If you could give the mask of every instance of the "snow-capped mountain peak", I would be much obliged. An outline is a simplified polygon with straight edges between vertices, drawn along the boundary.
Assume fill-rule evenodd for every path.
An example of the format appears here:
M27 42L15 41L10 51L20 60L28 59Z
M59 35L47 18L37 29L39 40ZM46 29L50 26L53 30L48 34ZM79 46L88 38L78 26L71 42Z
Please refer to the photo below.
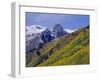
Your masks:
M43 31L47 29L43 26L39 25L33 25L31 26L26 26L26 32L31 34L32 32L34 34L43 32Z
M26 35L26 41L30 40L34 38L39 34L46 30L47 29L43 26L39 25L33 25L31 26L26 26L26 33L25 31Z

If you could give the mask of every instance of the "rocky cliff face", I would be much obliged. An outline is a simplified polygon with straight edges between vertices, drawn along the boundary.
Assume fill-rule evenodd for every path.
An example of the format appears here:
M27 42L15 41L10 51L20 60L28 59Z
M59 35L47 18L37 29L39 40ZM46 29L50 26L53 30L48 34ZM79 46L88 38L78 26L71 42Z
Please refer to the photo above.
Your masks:
M46 30L42 32L41 36L41 40L42 39L44 43L46 43L54 39L54 37L52 35L51 31L47 29Z
M55 37L60 37L66 35L68 33L64 31L63 27L59 24L58 24L54 26L53 29L53 35L57 36Z

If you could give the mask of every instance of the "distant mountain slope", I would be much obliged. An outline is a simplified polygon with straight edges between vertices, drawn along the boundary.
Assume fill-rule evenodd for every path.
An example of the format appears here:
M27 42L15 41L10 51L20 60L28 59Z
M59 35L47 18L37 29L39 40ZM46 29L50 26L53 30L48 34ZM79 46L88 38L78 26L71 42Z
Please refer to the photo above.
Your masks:
M26 36L26 41L30 40L34 38L40 33L46 30L47 29L43 26L39 25L33 25L31 26L26 26L26 34L25 32Z
M38 66L50 66L65 65L72 65L76 64L74 65L81 64L89 64L89 26L86 27L74 32L61 37L56 40L49 42L42 47L39 51L39 55L34 55L37 53L33 53L26 55L26 65L27 67Z
M67 32L65 32L63 28L60 24L57 24L53 27L53 31L49 31L51 30L45 28L44 26L38 25L26 26L26 34L25 32L26 36L25 35L26 38L26 51L27 55L28 53L40 48L41 47L45 44L59 37L63 36L67 34Z
M41 37L41 33L47 29L43 26L39 25L33 25L32 26L28 26L26 27L26 31L25 35L26 33L25 39L26 37L26 53L30 52L35 49L40 47L40 45L42 42Z

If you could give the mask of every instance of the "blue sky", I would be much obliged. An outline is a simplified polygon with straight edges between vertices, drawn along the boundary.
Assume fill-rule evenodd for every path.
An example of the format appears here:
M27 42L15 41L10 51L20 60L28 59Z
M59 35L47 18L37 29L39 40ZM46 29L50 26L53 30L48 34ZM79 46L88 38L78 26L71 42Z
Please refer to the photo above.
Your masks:
M25 17L26 17L25 21L26 25L25 23L26 26L39 25L45 26L46 28L51 29L55 26L53 25L60 24L64 27L63 28L73 29L76 29L81 27L85 27L85 26L89 25L90 19L89 21L90 17L89 15L82 15L68 14L58 14L44 13L38 13L30 12L26 12Z

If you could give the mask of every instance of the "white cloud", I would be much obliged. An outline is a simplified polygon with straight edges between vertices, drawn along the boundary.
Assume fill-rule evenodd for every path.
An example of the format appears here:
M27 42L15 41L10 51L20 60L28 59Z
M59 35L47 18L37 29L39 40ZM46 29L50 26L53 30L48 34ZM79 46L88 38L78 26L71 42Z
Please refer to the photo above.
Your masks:
M72 33L78 30L76 29L64 29L65 31L69 33Z

